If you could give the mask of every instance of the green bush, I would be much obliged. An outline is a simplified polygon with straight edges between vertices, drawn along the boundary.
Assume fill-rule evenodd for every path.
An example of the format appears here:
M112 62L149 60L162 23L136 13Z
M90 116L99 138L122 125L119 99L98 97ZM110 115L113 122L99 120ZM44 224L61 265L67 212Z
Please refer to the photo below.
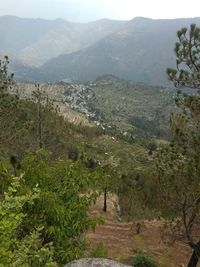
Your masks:
M37 187L34 188L26 194L18 195L20 188L20 183L24 176L20 176L22 177L12 179L13 181L4 194L4 198L0 202L0 267L7 266L25 266L23 267L36 266L41 267L45 266L52 267L58 266L53 260L54 248L52 243L42 245L40 238L43 228L41 225L25 233L21 236L19 236L20 229L22 221L27 217L27 214L23 212L23 207L28 204L33 207L34 201L40 198L40 189Z
M90 257L95 258L107 258L108 254L108 252L106 248L104 246L102 242L98 243L94 246L94 247L91 252Z
M27 201L20 206L20 211L23 215L14 230L17 228L16 239L17 244L27 236L28 237L38 229L40 230L36 239L34 236L34 248L36 240L40 245L36 255L40 260L45 261L49 258L49 252L51 255L52 261L62 265L73 260L83 256L85 247L84 236L85 231L96 226L96 219L88 217L88 210L91 204L94 203L98 194L92 189L97 182L99 176L98 171L92 171L87 169L82 161L75 162L60 160L50 160L50 154L44 150L40 150L34 154L30 153L21 161L21 168L18 172L24 177L20 179L17 193L20 197L24 196L29 196L29 192L32 192L37 185L40 190L38 197L31 202ZM6 170L0 168L0 180L6 180L0 183L0 192L8 192L9 181L14 177ZM1 233L5 233L5 223L0 223L0 234L2 240L12 241L6 248L10 254L4 253L6 259L10 260L12 255L12 250L13 238L9 238L7 234L3 240ZM7 217L5 215L8 209L1 210L1 205L5 203L0 201L0 221ZM1 255L3 255L5 244L0 241L0 261L2 263ZM26 266L40 266L39 264L31 265ZM12 228L8 225L8 232ZM16 202L14 198L12 205ZM12 265L3 265L7 267ZM16 218L13 223L17 221Z
M144 255L141 251L139 254L138 252L135 256L134 254L133 262L133 266L136 267L156 267L158 266L154 260L153 261L152 257Z

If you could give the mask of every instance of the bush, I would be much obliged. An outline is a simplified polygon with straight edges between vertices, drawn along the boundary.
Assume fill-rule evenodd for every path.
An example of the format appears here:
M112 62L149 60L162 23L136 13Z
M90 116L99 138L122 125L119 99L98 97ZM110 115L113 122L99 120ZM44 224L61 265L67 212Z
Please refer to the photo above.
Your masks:
M133 266L136 267L156 267L158 266L154 260L149 256L144 255L142 252L137 253L135 256L134 254L133 262Z
M79 152L77 148L75 147L71 147L68 152L68 158L72 160L73 161L77 161L79 157Z
M46 254L51 253L52 261L57 262L61 265L83 256L85 247L84 236L85 231L95 227L96 219L88 217L88 210L90 206L96 199L97 193L91 190L97 182L99 175L96 171L91 172L85 167L83 162L78 162L65 161L58 159L51 162L50 155L46 150L40 150L34 154L30 153L21 161L21 169L18 171L24 176L19 182L18 193L19 197L28 195L37 185L40 190L38 197L31 202L27 201L21 207L20 211L27 216L21 216L17 231L17 236L20 240L40 229L36 240L41 246L38 257L42 260L46 260ZM0 182L0 193L9 185L9 181L12 180L12 175L8 171L4 171L8 182ZM0 240L0 262L2 262L1 256L5 245L1 234L1 230L6 231L0 223L0 234L2 242ZM0 221L5 217L3 213L7 212L8 208L1 211L1 201L0 203ZM5 174L0 171L0 178L4 178ZM6 240L11 240L13 245L13 239L6 236ZM12 254L4 256L10 260ZM29 266L36 266L40 267L40 265L37 264ZM8 224L8 231L11 228ZM13 265L4 265L8 267ZM16 218L13 223L17 221ZM13 201L14 205L16 201ZM49 246L46 252L47 246Z
M22 221L26 218L27 214L23 213L23 207L28 204L32 206L35 200L39 199L40 195L40 189L36 187L28 193L22 195L18 195L20 188L20 182L23 178L23 175L19 178L15 178L4 194L4 198L0 201L0 237L1 235L0 244L0 266L39 266L37 267L49 266L54 267L58 265L52 260L53 256L54 250L52 243L50 243L43 245L41 242L40 237L43 227L39 226L26 233L22 236L19 236Z
M108 254L108 252L106 248L104 246L102 242L98 243L94 246L94 247L91 252L90 257L95 258L107 258Z

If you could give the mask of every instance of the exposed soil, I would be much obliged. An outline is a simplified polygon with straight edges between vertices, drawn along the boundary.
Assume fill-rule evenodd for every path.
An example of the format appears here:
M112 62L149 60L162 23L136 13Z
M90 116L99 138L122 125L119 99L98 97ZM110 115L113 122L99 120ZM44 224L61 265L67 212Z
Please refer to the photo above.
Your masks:
M162 222L156 220L150 221L145 221L141 223L140 234L136 233L138 225L134 223L130 223L120 222L116 215L117 200L117 196L109 194L108 197L108 211L106 214L102 211L103 203L103 196L100 197L95 205L92 209L91 214L95 215L100 214L104 217L105 223L102 225L97 226L95 232L91 231L87 233L86 238L88 242L88 254L95 245L102 242L108 253L108 258L128 264L132 264L132 258L134 253L134 249L140 249L146 254L152 256L158 263L160 267L171 267L186 266L191 253L190 249L184 244L180 242L170 245L165 244L161 238L161 230Z

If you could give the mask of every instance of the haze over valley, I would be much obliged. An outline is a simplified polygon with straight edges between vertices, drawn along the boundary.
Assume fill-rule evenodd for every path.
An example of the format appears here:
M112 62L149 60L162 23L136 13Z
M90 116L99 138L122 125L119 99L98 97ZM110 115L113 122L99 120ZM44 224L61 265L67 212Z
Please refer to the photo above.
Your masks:
M200 24L200 18L188 19L162 20L155 20L146 18L138 17L128 21L117 21L106 19L88 23L73 23L62 20L51 21L40 19L25 19L9 16L0 17L0 33L2 37L2 41L0 45L0 54L9 56L12 68L16 78L27 80L38 81L54 82L66 79L81 82L95 79L100 76L107 74L111 74L120 78L157 85L169 85L165 71L168 66L174 66L175 59L173 54L174 44L176 40L176 31L181 27L187 27L192 23Z

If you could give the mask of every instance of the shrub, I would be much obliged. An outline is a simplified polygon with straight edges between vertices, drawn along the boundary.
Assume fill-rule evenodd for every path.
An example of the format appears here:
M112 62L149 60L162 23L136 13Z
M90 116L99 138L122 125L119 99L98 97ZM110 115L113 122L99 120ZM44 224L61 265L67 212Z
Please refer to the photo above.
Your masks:
M53 257L54 249L51 243L43 245L40 241L40 236L43 229L41 225L30 231L25 233L23 236L19 236L22 221L26 218L27 214L23 213L23 206L28 204L32 206L36 200L40 197L40 189L36 187L28 193L22 195L18 195L20 188L20 182L23 178L23 175L19 178L15 178L4 194L4 198L0 202L0 237L1 235L0 244L0 266L36 266L40 267L45 266L58 266L52 259Z
M108 254L108 252L106 248L104 246L102 242L98 243L93 247L93 248L91 252L90 257L95 258L107 258Z
M97 196L96 192L91 190L97 181L99 176L98 172L86 169L83 162L78 162L65 161L58 159L51 162L50 155L46 150L40 150L34 154L30 153L21 161L21 168L18 172L23 174L23 178L19 182L18 193L19 197L26 195L33 191L37 184L41 193L31 203L27 201L21 206L20 213L27 215L20 217L20 221L17 227L17 236L20 240L33 233L38 229L40 230L33 242L35 247L35 240L41 245L38 258L46 261L49 252L53 261L59 264L64 264L78 258L83 257L85 248L84 235L85 231L95 227L96 219L88 217L88 210L90 206L95 200ZM4 190L12 179L12 175L5 171L8 182L0 183L0 189L4 194ZM0 217L1 221L5 217L1 210L0 204ZM0 222L0 234L2 241L1 230L5 231ZM0 252L1 252L1 246L6 246L0 240ZM9 260L13 253L5 256ZM0 171L0 178L6 176ZM4 253L0 253L0 260L2 263L1 256ZM6 238L6 240L13 240L13 238ZM39 264L31 265L40 267ZM11 227L8 224L8 231ZM16 201L13 201L14 205Z
M158 267L158 266L154 260L153 261L152 257L144 255L142 252L138 252L138 253L134 255L133 262L133 266L136 267Z
M71 147L68 152L68 158L72 160L73 161L77 161L79 157L79 152L77 148L75 147Z

